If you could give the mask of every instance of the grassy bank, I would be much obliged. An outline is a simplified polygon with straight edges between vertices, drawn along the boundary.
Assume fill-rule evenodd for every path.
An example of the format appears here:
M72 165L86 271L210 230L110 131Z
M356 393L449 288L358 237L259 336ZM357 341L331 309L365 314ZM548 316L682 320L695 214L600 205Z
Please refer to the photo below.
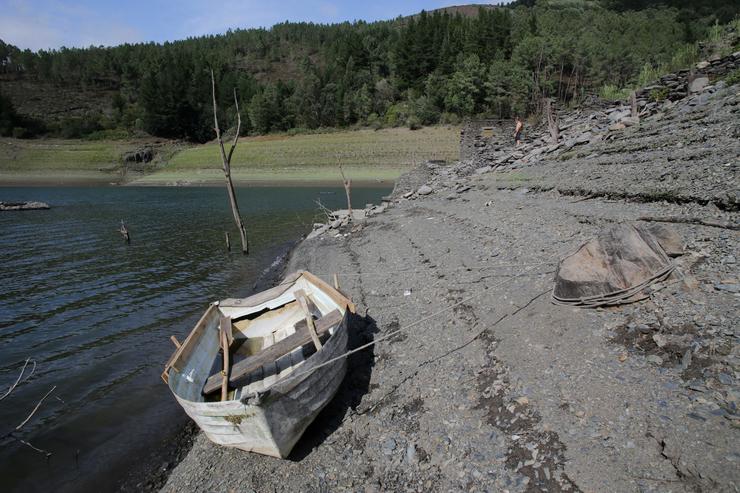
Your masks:
M337 163L341 160L349 176L356 182L370 183L392 181L416 162L431 159L454 160L458 158L459 126L436 126L413 131L403 128L372 130L342 131L309 135L275 135L241 138L232 160L233 176L237 182L262 183L334 182L338 178ZM104 183L125 181L135 185L201 184L222 181L220 154L216 142L184 148L176 144L148 141L105 141L31 140L0 139L0 184L21 183L36 184L65 183ZM142 171L122 173L120 155L146 145L155 145L160 156L153 165Z

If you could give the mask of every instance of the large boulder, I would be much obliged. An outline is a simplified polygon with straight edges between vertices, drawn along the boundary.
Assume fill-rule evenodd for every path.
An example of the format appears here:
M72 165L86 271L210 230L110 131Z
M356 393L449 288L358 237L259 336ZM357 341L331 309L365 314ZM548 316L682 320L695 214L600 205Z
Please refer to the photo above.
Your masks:
M705 87L709 85L709 79L706 77L698 77L691 81L688 86L689 93L694 93L701 92Z
M428 195L432 193L433 189L427 185L422 185L417 191L418 196L419 195Z

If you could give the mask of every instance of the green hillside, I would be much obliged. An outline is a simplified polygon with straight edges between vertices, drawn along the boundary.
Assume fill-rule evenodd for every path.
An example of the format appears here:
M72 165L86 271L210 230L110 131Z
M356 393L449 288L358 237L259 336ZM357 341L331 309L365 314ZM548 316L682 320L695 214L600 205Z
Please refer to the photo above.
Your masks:
M660 67L690 63L700 55L697 41L710 37L739 14L737 1L711 0L706 2L627 0L520 0L504 7L463 5L387 21L332 24L282 23L267 29L249 29L161 44L156 43L32 52L0 42L0 135L23 137L46 135L69 138L125 136L143 132L159 137L204 142L213 138L209 70L216 72L222 127L233 126L233 92L235 88L244 115L243 136L291 130L357 126L386 127L454 123L464 116L483 114L502 116L539 112L544 97L554 98L567 105L605 87L626 87Z

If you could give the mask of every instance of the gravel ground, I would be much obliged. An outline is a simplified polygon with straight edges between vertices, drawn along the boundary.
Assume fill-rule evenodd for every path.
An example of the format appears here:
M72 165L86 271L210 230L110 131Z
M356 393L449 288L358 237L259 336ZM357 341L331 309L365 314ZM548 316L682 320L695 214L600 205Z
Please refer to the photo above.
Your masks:
M706 140L692 138L698 125L680 126L681 112L645 124L640 131L592 144L601 157L510 162L498 173L493 160L447 165L429 162L400 180L384 213L332 228L325 227L297 247L286 270L307 269L327 279L337 271L343 288L358 305L350 344L355 347L374 338L379 343L350 357L348 374L338 394L307 431L287 461L214 446L200 433L190 453L174 470L162 491L737 491L740 480L738 357L740 290L737 230L691 224L672 225L685 241L686 253L676 259L677 269L670 279L651 287L649 300L610 309L582 309L553 305L549 299L558 260L608 225L645 216L689 216L738 224L738 214L726 192L736 189L737 143L717 139L723 149L705 150ZM721 125L737 125L737 87L722 96L715 128L710 110L702 114L712 138L719 139ZM693 173L691 165L654 164L648 153L673 154L675 138L685 142L682 151L699 157L690 161L710 172ZM660 143L659 150L630 148L636 138ZM642 193L658 181L666 186L669 194ZM675 180L659 180L661 166L676 174ZM589 175L596 170L611 178L600 181Z

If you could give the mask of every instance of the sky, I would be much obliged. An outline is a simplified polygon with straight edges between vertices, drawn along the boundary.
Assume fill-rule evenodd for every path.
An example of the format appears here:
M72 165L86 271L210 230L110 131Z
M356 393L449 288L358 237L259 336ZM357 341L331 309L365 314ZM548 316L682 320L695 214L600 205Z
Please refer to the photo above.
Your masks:
M276 1L262 0L131 0L83 0L74 2L57 0L0 0L0 39L23 49L28 48L32 50L66 47L109 46L120 44L152 41L159 42L209 34L222 33L231 28L269 27L283 21L303 21L321 23L332 23L356 20L374 21L387 19L456 4L473 3L460 0L369 0L361 1L339 0L292 0ZM483 0L474 3L496 3Z

